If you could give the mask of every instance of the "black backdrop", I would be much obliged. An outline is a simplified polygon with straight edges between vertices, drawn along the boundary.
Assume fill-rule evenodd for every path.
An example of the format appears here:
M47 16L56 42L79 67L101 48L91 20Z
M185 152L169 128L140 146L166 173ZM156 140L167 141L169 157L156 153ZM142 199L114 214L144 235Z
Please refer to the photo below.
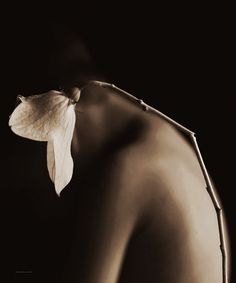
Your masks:
M7 254L14 247L12 255L16 258L17 268L24 266L30 270L32 255L30 241L36 243L38 239L30 239L32 226L37 225L32 218L30 208L23 197L16 196L14 188L8 184L13 175L11 170L15 170L8 161L21 156L17 149L17 140L7 127L8 117L15 105L15 98L17 94L29 95L53 88L57 89L69 83L71 78L82 70L90 74L102 73L111 82L137 96L197 133L198 140L206 165L216 184L223 204L228 222L233 254L235 250L234 237L235 239L234 222L235 208L233 191L235 186L234 178L235 160L234 126L233 122L235 89L231 89L233 84L232 61L232 41L230 17L219 7L183 7L177 6L139 8L139 13L136 6L129 10L127 7L113 7L108 11L88 3L87 7L63 7L51 11L37 8L14 13L2 24L3 32L1 36L3 44L1 64L2 72L2 133L1 137L2 153L3 185L1 189L8 198L2 198L2 205L6 226L6 240ZM91 57L85 60L77 53L86 54L79 41L85 42ZM9 242L8 232L13 228L12 238ZM66 50L74 54L71 58L67 56Z

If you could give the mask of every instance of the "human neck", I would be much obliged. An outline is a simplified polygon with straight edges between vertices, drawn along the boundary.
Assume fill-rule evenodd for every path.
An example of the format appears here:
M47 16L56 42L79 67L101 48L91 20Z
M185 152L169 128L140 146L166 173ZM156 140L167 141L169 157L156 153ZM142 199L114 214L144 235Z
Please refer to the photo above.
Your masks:
M108 89L105 89L99 86L91 86L82 90L80 99L76 107L76 125L73 140L72 149L77 156L77 152L80 160L90 160L106 148L115 141L119 141L122 137L125 143L132 142L132 140L138 139L138 136L144 133L144 128L148 128L144 118L142 109L131 103L126 99ZM127 140L127 134L130 135L131 130L131 141L129 136ZM126 130L128 133L124 134Z

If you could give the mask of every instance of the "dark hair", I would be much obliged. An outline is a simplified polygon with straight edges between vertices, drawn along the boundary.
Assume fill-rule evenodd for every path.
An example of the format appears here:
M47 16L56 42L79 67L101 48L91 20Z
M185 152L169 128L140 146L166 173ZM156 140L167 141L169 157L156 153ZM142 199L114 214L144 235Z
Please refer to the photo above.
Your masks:
M81 36L67 29L64 25L54 24L52 28L53 40L53 44L56 48L52 48L51 53L52 53L49 62L49 67L48 71L51 78L55 81L63 88L69 88L75 86L80 87L90 80L105 80L105 77L95 64L86 42Z

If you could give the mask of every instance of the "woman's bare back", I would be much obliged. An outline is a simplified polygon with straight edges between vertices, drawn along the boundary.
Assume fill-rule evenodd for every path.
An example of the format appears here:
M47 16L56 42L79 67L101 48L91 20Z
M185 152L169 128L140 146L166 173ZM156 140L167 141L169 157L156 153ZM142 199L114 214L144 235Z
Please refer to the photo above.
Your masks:
M160 118L142 110L137 106L107 90L97 86L92 86L84 92L84 98L78 106L78 121L74 136L73 153L75 165L73 178L70 185L62 192L57 211L65 218L73 216L67 238L63 244L65 252L62 258L55 258L60 264L59 278L64 282L104 283L129 282L202 283L217 283L222 281L222 265L217 218L212 202L205 188L205 182L196 157L191 147L183 138L178 131ZM36 185L32 177L36 192L40 191L42 186L48 186L38 174ZM67 230L67 223L61 222ZM50 193L50 200L55 202ZM52 212L52 219L57 212Z
M81 245L85 259L78 251L73 253L77 259L72 260L77 267L78 278L87 282L107 283L114 282L173 282L214 283L222 281L222 264L219 235L216 213L212 202L205 188L205 182L198 161L191 147L180 134L177 130L161 119L150 114L145 114L148 118L143 120L140 118L131 120L128 127L124 127L116 143L107 144L81 175L86 176L86 180L78 182L78 188L86 194L82 196L82 210L78 209L78 216L82 224L78 224L78 231L86 229L85 238L80 239L79 231L77 244ZM113 127L112 118L107 126ZM78 258L81 258L80 265L78 272Z

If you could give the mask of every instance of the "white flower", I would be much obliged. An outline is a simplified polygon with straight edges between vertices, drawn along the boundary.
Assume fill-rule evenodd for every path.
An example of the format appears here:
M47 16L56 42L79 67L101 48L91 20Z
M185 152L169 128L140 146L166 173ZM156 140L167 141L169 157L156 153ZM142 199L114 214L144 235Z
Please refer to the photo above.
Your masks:
M75 124L75 103L80 99L80 93L79 89L74 89L73 98L68 98L63 92L55 91L50 91L46 93L27 97L19 96L21 102L15 109L10 117L9 125L14 133L20 136L37 141L47 141L47 166L51 180L55 185L56 192L59 196L62 190L71 180L73 172L73 162L71 154L71 145Z

